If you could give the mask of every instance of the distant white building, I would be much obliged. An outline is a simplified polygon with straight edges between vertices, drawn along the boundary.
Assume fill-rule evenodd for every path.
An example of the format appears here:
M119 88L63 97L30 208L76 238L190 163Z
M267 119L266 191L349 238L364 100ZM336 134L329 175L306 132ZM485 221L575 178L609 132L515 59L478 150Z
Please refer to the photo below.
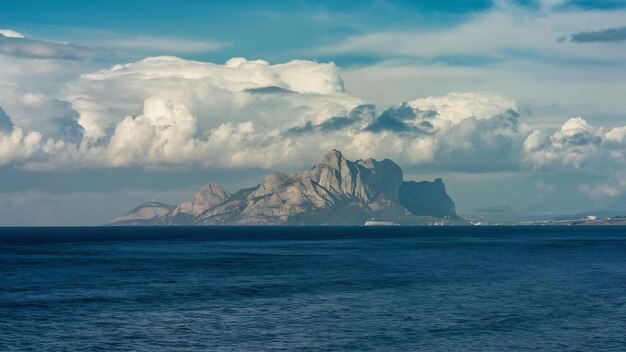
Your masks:
M595 215L588 215L586 218L586 220L597 220L597 216Z
M389 221L383 221L369 220L365 222L365 226L398 226L399 224Z

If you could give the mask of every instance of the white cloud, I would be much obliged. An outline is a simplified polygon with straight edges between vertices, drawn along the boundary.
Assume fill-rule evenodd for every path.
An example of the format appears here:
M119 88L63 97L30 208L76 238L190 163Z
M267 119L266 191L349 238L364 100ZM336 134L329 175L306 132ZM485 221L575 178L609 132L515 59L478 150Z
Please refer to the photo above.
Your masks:
M45 137L60 139L64 139L71 142L77 142L81 140L83 132L81 127L76 120L78 116L69 103L40 93L32 93L20 94L7 88L5 93L0 99L0 103L10 117L14 124L26 131L37 131Z
M196 116L185 104L172 102L164 98L152 97L145 101L143 114L136 117L127 117L117 124L107 147L107 163L116 166L140 165L147 166L194 164L206 167L254 167L271 168L281 166L306 165L314 162L331 148L338 148L353 158L377 157L382 158L391 157L404 164L415 165L433 163L438 156L445 158L437 162L455 164L456 157L468 160L467 155L454 154L475 152L478 156L472 160L479 163L478 168L487 166L480 159L487 160L485 154L493 155L500 154L502 159L510 158L511 154L502 152L508 148L512 154L518 152L522 142L527 130L517 122L517 115L498 115L488 118L485 114L480 121L467 114L467 110L458 110L461 117L452 116L454 110L444 110L448 114L445 118L417 116L405 121L408 125L417 126L428 121L437 127L426 134L412 129L407 133L398 133L388 130L374 132L368 131L367 126L373 123L376 116L365 115L344 126L331 125L332 115L319 119L325 128L310 130L304 129L295 135L284 125L263 124L253 118L242 122L224 122L213 128L199 131ZM496 113L503 113L512 104L503 104L507 107L499 111L493 106L507 100L491 93L469 93L450 96L450 104L445 104L445 97L431 97L445 107L454 105L475 107L483 113L491 109ZM446 122L449 117L464 123L456 127ZM465 104L461 103L462 97L466 98Z
M272 65L262 60L254 60L250 61L239 57L230 59L223 65L197 61L186 60L172 56L148 57L144 60L122 65L116 65L109 69L81 76L87 83L119 79L127 79L138 78L144 81L163 79L203 80L219 88L232 91L242 91L253 88L278 87L301 93L334 94L344 93L343 82L334 63L323 64L302 60L296 60L283 64Z
M451 172L514 172L551 167L583 169L591 162L599 172L606 172L623 159L623 130L619 127L608 132L590 125L581 118L570 119L555 131L540 129L533 131L514 110L518 108L515 101L490 92L467 92L408 99L408 104L396 104L389 110L381 111L372 106L360 106L365 102L345 91L342 79L336 65L302 61L278 64L234 58L222 65L185 60L173 57L155 57L83 75L70 84L54 98L35 91L11 96L12 109L21 116L12 120L16 126L11 133L0 133L0 164L11 164L28 169L102 168L116 167L169 168L247 168L286 169L310 166L331 148L341 149L349 158L391 158L408 169L432 173ZM56 121L48 116L70 116L71 120ZM80 129L72 129L72 122L78 120ZM68 127L76 133L64 134Z
M242 58L233 58L223 65L187 60L169 56L148 58L134 63L118 65L106 70L84 75L70 86L65 95L80 115L80 122L89 138L95 140L102 138L125 116L137 114L142 108L143 101L153 96L162 96L174 102L182 103L189 107L196 117L199 129L205 131L227 122L244 122L251 120L263 125L276 127L286 125L293 125L309 120L318 120L346 113L362 101L358 98L345 94L342 80L335 65L331 63L324 64L298 60L283 64L272 65L262 60L249 61Z
M478 119L486 119L503 112L509 109L518 111L516 102L505 98L493 92L468 92L466 93L452 93L442 96L430 96L426 98L418 99L408 102L412 106L424 110L432 110L437 111L440 119L456 124L469 117L475 117Z
M237 123L225 122L216 127L202 133L198 133L195 117L184 104L171 102L160 97L152 97L145 101L143 114L136 117L128 117L118 123L106 149L106 158L100 161L113 166L125 166L140 165L145 166L198 165L202 167L245 168L253 167L270 168L281 166L305 165L315 162L322 155L332 148L340 148L349 155L360 157L367 155L383 157L391 154L408 156L413 162L418 163L431 160L434 152L434 141L431 137L421 138L413 138L387 133L377 134L355 129L331 131L318 134L289 135L279 128L256 126L253 121Z
M16 123L26 129L46 123L41 116L32 116L32 110L39 103L39 112L47 110L47 104L57 98L61 87L70 79L75 79L80 73L93 71L96 64L89 59L100 53L89 48L65 43L60 43L29 38L15 31L3 30L0 40L0 89L0 106L4 108Z
M0 130L0 165L7 164L16 161L24 161L40 152L42 147L41 143L42 137L40 133L33 131L34 132L25 133L21 128L15 128L9 133L4 133Z
M605 138L606 142L617 143L624 143L624 142L626 138L626 126L622 126L620 127L616 127L606 133Z
M524 140L530 132L530 128L521 122L517 113L511 109L487 118L481 118L473 117L467 118L452 126L439 136L439 148L437 169L446 170L458 170L482 173L490 171L511 171L521 169L520 156Z
M69 60L81 60L93 57L97 53L92 49L81 46L65 43L58 43L27 38L15 35L11 36L0 35L0 55L11 56L32 59L46 59Z
M0 29L0 35L4 36L8 38L24 38L25 36L23 34L13 30L7 29Z
M421 96L438 95L461 91L493 91L505 96L512 97L522 104L530 102L539 105L558 104L565 107L589 105L585 111L578 110L577 114L586 115L626 111L626 101L621 98L623 83L626 79L626 51L621 43L576 43L558 39L576 32L623 27L626 22L626 9L598 10L581 9L574 6L558 6L557 2L543 2L541 6L520 6L511 1L497 1L494 6L484 12L462 17L461 23L445 26L404 26L400 29L376 30L336 40L329 45L314 49L310 54L328 57L366 57L378 61L374 64L349 67L342 72L348 92L380 103L391 104ZM573 115L559 116L561 120Z
M194 143L193 136L196 131L195 119L187 107L181 103L173 104L169 101L156 97L145 100L143 114L136 117L127 117L117 124L108 146L108 160L115 166L134 164L169 163L184 163L188 156L194 154Z
M143 113L110 120L97 140L86 134L81 144L56 136L40 137L33 152L27 156L4 158L4 163L20 161L26 167L32 169L68 167L134 166L151 167L190 166L231 168L304 166L315 162L330 149L339 148L352 158L376 157L383 158L391 157L404 164L419 165L436 162L440 165L458 157L454 152L475 150L479 154L491 148L491 153L503 151L501 143L510 144L523 136L516 116L504 118L500 115L489 118L490 113L501 113L514 106L513 102L492 93L460 93L442 97L430 97L416 102L422 109L415 110L407 105L392 109L379 117L372 107L353 109L362 101L346 94L333 65L299 61L273 67L265 62L249 62L242 59L232 59L224 66L190 62L192 68L184 67L187 61L171 58L149 60L160 64L161 70L139 70L134 64L117 66L110 70L84 76L91 83L72 106L80 115L80 124L85 128L110 116L94 114L94 119L85 124L85 111L122 113L145 94L160 91L160 96L150 96L140 101ZM384 115L406 126L407 130L391 130L384 127L375 131L368 128ZM21 97L22 104L37 108L48 105L47 98L34 94L28 94ZM308 77L305 84L296 84L297 68L302 69ZM206 95L219 93L222 100L197 99L196 94ZM126 87L120 92L109 88L110 73L116 81L114 87ZM108 103L128 98L128 106L121 104L112 109ZM237 117L223 121L215 111ZM424 108L441 110L439 115L423 112ZM318 128L310 130L301 127L307 123ZM70 89L75 95L83 83ZM172 85L172 90L162 89L164 83ZM480 120L470 114L478 110ZM292 133L293 127L299 127L301 132ZM101 87L97 87L98 82L107 82ZM141 84L141 89L130 92Z
M599 29L623 26L626 15L625 10L576 10L560 11L551 6L545 6L539 11L515 5L508 1L498 1L494 7L485 12L476 14L466 21L456 26L432 29L422 29L398 31L385 31L368 33L351 37L338 43L318 48L313 51L320 54L342 54L346 53L375 54L385 57L408 56L423 58L431 58L455 55L466 57L491 57L497 59L526 56L535 60L544 60L548 57L564 59L591 59L616 61L626 59L626 53L618 46L589 44L592 46L581 46L575 43L557 41L563 36L589 29Z
M584 163L588 163L605 168L624 162L623 155L626 145L622 144L623 140L622 134L626 127L618 127L605 134L603 128L591 126L586 120L580 117L568 119L556 132L549 136L545 131L536 130L532 132L524 142L524 150L525 160L538 167L559 165L580 168Z
M280 130L309 121L323 121L334 116L343 116L360 103L361 99L345 94L342 80L335 65L298 60L282 64L272 65L262 60L250 61L237 57L222 65L184 60L174 57L156 57L84 75L72 83L55 98L32 92L21 94L14 92L2 100L16 125L25 130L37 131L41 138L38 152L29 154L30 159L22 155L2 158L2 163L21 162L28 168L57 168L67 166L156 166L197 164L204 166L240 167L271 166L285 161L271 157L257 157L263 153L278 156L289 152L281 152L279 145L292 143L289 139L276 141ZM82 141L69 138L68 131L72 137L85 136ZM16 143L12 143L10 151L16 151ZM7 146L4 154L12 155ZM265 143L270 147L258 148ZM299 152L307 153L304 146Z
M556 66L552 63L532 62L522 59L517 59L505 62L498 62L485 65L448 65L444 63L424 64L395 60L391 60L368 66L342 69L342 75L348 92L366 99L385 104L394 104L400 101L409 101L417 97L446 95L450 92L477 91L491 91L507 97L514 97L519 104L528 103L535 105L558 105L583 115L600 114L604 112L619 112L626 111L626 101L621 98L623 83L626 79L626 70L620 66L608 65L594 65L590 67L571 66L566 64ZM555 116L562 121L572 115Z
M89 41L93 46L108 48L114 50L122 49L127 51L142 52L175 53L193 53L214 51L223 47L227 44L209 40L193 40L182 38L141 35L133 36L108 32L104 38L95 38L91 37Z

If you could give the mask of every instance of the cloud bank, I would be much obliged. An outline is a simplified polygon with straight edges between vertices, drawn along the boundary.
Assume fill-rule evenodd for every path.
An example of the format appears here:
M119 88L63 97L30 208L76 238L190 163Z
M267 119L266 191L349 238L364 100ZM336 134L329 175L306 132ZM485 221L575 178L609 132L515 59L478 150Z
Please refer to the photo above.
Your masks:
M271 64L265 61L234 58L222 64L193 61L167 56L150 58L82 75L71 81L53 96L35 93L15 94L12 107L19 115L0 114L0 164L29 170L139 167L149 169L169 168L266 169L308 166L333 147L339 149L352 158L391 158L409 168L437 172L482 173L548 170L579 170L587 168L609 175L625 170L626 125L607 129L594 126L581 117L571 118L555 129L530 127L520 115L518 102L491 92L463 92L413 99L381 108L346 91L339 69L334 64L300 60L279 64ZM622 190L621 178L609 177L599 183L584 185L579 191L592 195L610 195Z
M523 104L530 101L545 104L557 103L564 106L588 104L589 108L576 114L587 115L599 111L624 111L626 105L620 97L621 88L626 78L626 53L620 41L599 41L600 37L617 39L626 21L625 8L591 9L576 6L573 2L517 1L497 0L486 10L455 18L450 24L431 25L431 18L420 21L417 13L413 21L392 26L373 28L329 41L323 45L303 51L303 54L333 58L345 67L343 73L349 91L363 98L391 104L429 95L444 95L452 91L493 91L504 96L513 97ZM594 34L596 40L583 43L570 40L571 34L612 28L616 30Z
M547 6L539 10L520 5L513 1L496 1L493 7L486 11L478 13L457 25L437 28L425 28L375 31L354 35L331 44L314 49L314 53L335 55L348 54L360 54L375 55L383 58L392 57L418 58L443 62L452 57L461 58L460 62L467 61L477 63L499 63L507 61L564 62L571 62L577 60L595 60L616 62L625 58L626 54L620 47L610 46L597 46L594 50L558 39L576 32L571 38L573 42L602 42L622 40L624 36L624 22L626 11L621 9L607 10L559 10L558 6ZM610 28L605 30L586 32L581 32L581 28Z

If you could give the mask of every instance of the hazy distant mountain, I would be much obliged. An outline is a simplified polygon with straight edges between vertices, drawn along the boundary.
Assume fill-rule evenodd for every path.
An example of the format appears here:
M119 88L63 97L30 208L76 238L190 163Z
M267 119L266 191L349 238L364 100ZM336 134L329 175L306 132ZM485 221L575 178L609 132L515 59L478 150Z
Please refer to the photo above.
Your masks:
M516 213L516 211L514 207L510 204L501 204L503 205L498 205L479 208L474 209L475 214L476 213L498 214L511 214Z
M157 225L161 223L163 217L164 217L171 213L176 207L176 206L158 202L151 202L140 205L127 213L112 220L111 224L120 225L136 226L137 225Z
M447 194L442 179L431 182L403 181L402 169L395 163L387 159L380 161L372 159L352 161L345 159L339 151L333 150L325 156L321 163L308 170L292 173L274 173L266 176L260 185L229 194L219 184L209 183L196 193L192 201L183 203L165 214L162 210L159 216L144 220L146 225L354 225L361 225L370 219L401 224L464 223L456 214L454 201ZM154 203L148 203L113 221L111 225L130 225L128 218L143 208L152 209Z

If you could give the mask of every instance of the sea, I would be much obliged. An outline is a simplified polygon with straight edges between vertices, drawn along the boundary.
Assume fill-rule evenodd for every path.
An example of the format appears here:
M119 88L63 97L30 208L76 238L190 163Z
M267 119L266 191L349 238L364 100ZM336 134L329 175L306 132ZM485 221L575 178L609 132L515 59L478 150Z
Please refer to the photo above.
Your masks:
M626 227L396 227L282 227L0 228L0 351L621 351L626 351Z

